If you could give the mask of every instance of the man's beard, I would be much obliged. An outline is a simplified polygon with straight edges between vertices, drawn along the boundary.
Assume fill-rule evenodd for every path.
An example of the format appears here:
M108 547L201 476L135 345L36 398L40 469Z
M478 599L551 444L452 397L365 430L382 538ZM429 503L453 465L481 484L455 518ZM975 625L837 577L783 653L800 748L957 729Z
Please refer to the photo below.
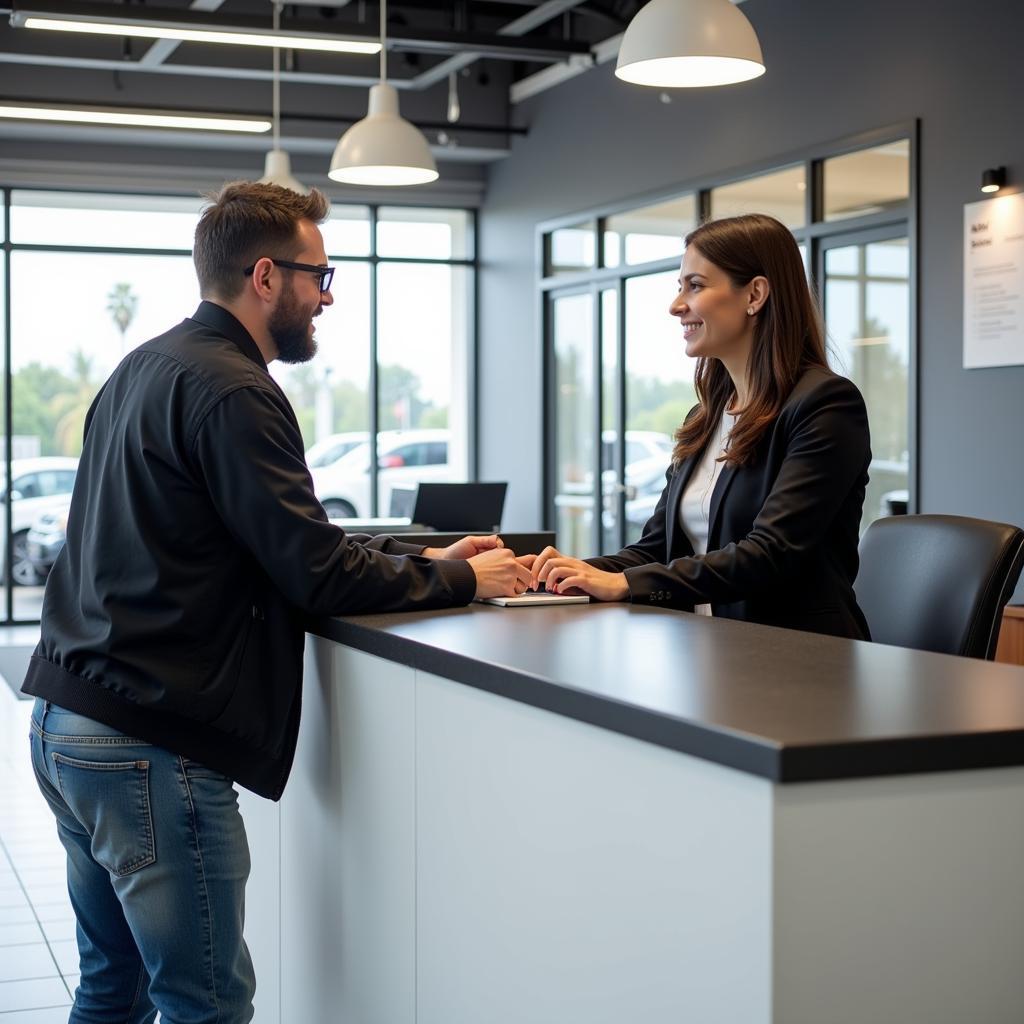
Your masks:
M317 345L309 330L312 315L302 308L296 298L293 287L289 287L281 296L267 323L268 331L277 348L279 361L288 364L297 364L307 362L313 358L317 350Z

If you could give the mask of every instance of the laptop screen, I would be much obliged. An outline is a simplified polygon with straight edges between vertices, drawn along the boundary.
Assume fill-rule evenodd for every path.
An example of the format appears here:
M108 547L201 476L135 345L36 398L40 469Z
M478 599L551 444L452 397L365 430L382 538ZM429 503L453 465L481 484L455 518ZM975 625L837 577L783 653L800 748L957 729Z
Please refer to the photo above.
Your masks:
M419 483L411 516L413 522L422 524L444 532L492 531L500 528L507 483Z

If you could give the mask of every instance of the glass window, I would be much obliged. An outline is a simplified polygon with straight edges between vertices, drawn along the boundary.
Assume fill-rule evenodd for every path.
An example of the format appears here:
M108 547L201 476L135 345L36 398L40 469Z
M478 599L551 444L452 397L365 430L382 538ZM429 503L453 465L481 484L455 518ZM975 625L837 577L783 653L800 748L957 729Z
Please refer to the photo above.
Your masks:
M381 207L378 213L377 230L377 252L379 256L445 259L467 259L472 257L472 215L469 211L453 209Z
M868 409L872 454L862 528L880 516L890 513L908 500L909 458L908 430L910 293L908 276L892 273L894 268L908 263L908 239L897 238L829 249L826 253L825 314L832 356L838 372L846 374L860 387ZM885 267L884 277L872 272L871 266Z
M697 198L691 194L667 202L612 215L606 219L604 233L604 266L634 265L670 257L680 257L683 249L683 237L697 225Z
M619 550L618 536L619 532L621 481L619 473L618 447L621 443L617 397L620 370L618 356L618 293L616 289L604 289L601 293L602 404L601 454L603 507L602 518L602 552L609 553Z
M333 205L328 218L320 227L328 257L347 256L369 256L371 251L370 236L370 208L363 206Z
M393 466L379 478L379 509L386 515L394 487L410 487L424 481L462 481L468 477L468 386L469 300L473 275L469 268L438 265L391 263L380 265L378 272L378 305L379 421L382 432L378 440L378 455L386 454L389 444L398 437L423 444L423 456L417 466ZM430 443L445 445L443 460L427 461Z
M595 451L594 424L594 355L593 350L594 304L591 294L555 297L552 304L552 322L555 365L555 391L558 410L555 443L555 494L557 547L566 554L582 557L592 554L592 529Z
M0 251L0 289L4 288L3 265L9 257L14 287L9 298L0 291L0 314L10 307L13 420L11 486L1 465L0 501L13 505L14 557L0 543L0 573L14 578L14 615L21 619L38 619L44 573L30 557L28 534L33 524L42 521L59 549L82 442L84 416L100 386L127 352L190 314L200 300L190 253L202 199L22 190L12 192L12 255ZM335 262L334 295L340 300L316 320L318 353L309 364L271 363L270 371L288 395L299 421L316 492L333 517L387 513L387 491L411 472L416 479L464 479L468 463L468 373L472 307L472 268L392 263L378 268L379 418L382 429L376 444L371 444L371 263L359 260ZM471 259L473 215L463 210L381 208L378 241L382 255L430 259ZM371 207L338 204L322 229L329 258L371 256ZM74 310L74 318L39 315L52 306L52 280L61 279L61 306ZM370 495L371 456L396 463L379 470L381 487L376 504ZM181 249L181 256L134 255L117 249ZM16 248L21 245L109 249L101 253ZM0 387L0 424L5 391Z
M14 592L14 614L20 618L38 618L46 567L31 559L28 532L42 516L63 516L70 505L70 487L81 451L85 416L99 388L125 354L140 343L160 333L195 310L199 297L191 259L186 256L144 256L115 253L88 254L41 251L16 251L11 254L11 359L14 448L12 523L15 541L11 575L17 586ZM73 325L64 317L39 315L53 303L52 280L61 280L61 306L74 311ZM75 211L67 209L68 221L75 222Z
M628 460L625 468L627 493L626 512L626 543L635 542L653 512L665 484L665 472L671 459L674 433L696 401L693 380L695 361L686 356L681 328L676 320L667 314L667 307L678 288L676 271L630 278L626 282L626 439Z
M547 238L548 250L546 276L577 272L596 267L596 221L591 220L572 226L555 230Z
M332 290L337 300L316 320L317 356L310 362L289 366L276 361L270 364L270 372L281 385L292 404L302 431L315 491L329 515L335 518L367 517L371 515L368 444L370 416L368 387L370 374L370 267L368 263L346 262L337 264Z
M910 178L910 142L906 139L824 160L824 220L837 220L877 213L906 202L909 196Z
M711 192L711 216L715 219L750 213L761 213L773 216L792 229L805 225L805 198L806 184L805 169L803 164L791 167L715 188Z
M129 247L191 250L198 215L205 201L199 198L93 194L16 190L12 194L11 221L11 242L16 243L90 246L95 247Z

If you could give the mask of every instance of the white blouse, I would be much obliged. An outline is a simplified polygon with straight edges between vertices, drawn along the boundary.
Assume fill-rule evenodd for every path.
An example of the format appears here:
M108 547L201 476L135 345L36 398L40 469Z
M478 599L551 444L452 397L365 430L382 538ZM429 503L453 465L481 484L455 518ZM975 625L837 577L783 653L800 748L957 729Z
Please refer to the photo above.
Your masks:
M706 554L709 530L709 517L711 496L725 463L717 460L727 447L729 434L738 415L726 412L722 417L717 432L712 438L699 465L695 467L680 500L678 516L679 524L690 540L696 554ZM710 603L695 606L695 613L708 616L712 615Z

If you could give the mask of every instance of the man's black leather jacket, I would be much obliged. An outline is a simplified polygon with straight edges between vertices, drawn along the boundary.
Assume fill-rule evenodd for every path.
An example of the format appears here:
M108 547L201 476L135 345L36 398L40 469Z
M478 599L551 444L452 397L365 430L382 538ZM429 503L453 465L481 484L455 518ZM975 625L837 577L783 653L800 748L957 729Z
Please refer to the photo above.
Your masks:
M427 560L417 548L388 538L349 536L329 522L313 491L295 414L246 329L223 307L204 301L193 317L127 355L97 396L86 421L84 449L72 498L66 543L50 574L43 603L41 636L22 690L219 770L261 795L279 799L292 764L300 714L304 615L439 608L468 603L475 593L475 574L466 561Z

